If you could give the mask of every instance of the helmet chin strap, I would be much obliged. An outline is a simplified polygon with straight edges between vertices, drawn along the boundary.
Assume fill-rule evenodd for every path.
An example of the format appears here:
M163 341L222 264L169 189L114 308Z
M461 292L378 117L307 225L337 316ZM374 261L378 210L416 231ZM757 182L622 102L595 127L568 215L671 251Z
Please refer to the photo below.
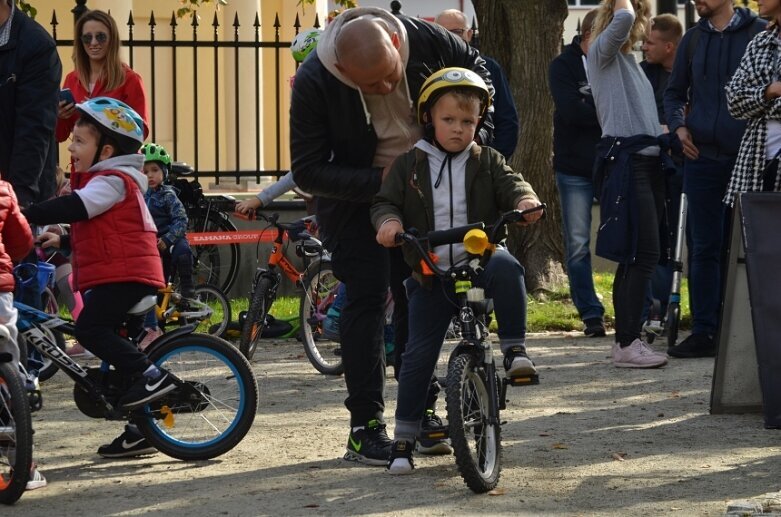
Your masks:
M92 163L89 168L90 168L100 161L100 156L103 148L105 144L105 137L101 132L101 135L98 142L98 146L94 157Z

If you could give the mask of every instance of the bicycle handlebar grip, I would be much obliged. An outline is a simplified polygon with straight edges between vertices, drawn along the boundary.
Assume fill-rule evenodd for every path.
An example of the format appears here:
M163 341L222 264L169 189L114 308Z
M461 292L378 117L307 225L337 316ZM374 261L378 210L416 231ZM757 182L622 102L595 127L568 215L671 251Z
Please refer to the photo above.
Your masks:
M428 232L427 237L429 244L432 248L436 246L447 244L460 243L468 231L475 229L485 230L484 223L480 222L445 230Z

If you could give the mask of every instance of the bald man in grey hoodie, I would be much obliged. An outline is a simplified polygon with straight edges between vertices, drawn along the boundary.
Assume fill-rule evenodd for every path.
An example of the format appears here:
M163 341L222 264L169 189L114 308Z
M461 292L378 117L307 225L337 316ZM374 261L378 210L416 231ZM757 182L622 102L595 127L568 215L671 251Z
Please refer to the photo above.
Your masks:
M377 243L369 215L370 203L395 158L409 149L421 137L423 129L417 124L414 108L422 82L436 69L456 66L474 70L490 84L489 74L479 53L439 26L402 15L395 16L381 8L356 8L344 11L324 31L316 49L298 69L293 89L290 116L292 168L296 185L318 197L317 214L327 246L331 251L334 274L346 285L346 301L340 316L341 351L348 394L345 404L350 414L350 430L345 458L371 465L386 466L392 443L385 430L384 403L385 355L382 330L386 292L391 282L397 313L406 314L406 304L397 303L404 295L400 278L390 279L391 269L401 278L400 268L391 268L388 251ZM493 127L490 116L479 136L480 143L491 144Z

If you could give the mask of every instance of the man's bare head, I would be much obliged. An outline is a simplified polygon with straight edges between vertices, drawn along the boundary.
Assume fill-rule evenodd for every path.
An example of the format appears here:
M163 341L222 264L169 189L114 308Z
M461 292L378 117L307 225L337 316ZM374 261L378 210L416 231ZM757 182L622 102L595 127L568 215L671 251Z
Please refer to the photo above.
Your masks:
M446 9L437 15L435 22L445 28L445 29L458 36L468 43L471 41L473 35L473 31L467 24L467 19L464 13L455 9Z
M402 60L399 52L400 40L398 34L392 31L384 20L365 16L346 22L341 28L335 39L337 61L336 66L341 73L357 85L363 93L385 95L393 92L402 78L403 70Z

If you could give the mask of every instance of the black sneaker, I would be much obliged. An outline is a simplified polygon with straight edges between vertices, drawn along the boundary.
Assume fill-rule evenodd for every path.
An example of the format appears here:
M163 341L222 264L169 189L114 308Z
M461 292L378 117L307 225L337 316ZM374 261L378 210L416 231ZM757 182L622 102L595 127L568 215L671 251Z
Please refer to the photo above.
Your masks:
M173 376L165 370L161 369L158 377L151 377L143 375L131 386L123 397L119 401L119 406L124 410L134 409L161 398L166 394L176 388L176 386Z
M387 435L385 424L373 419L367 423L365 427L351 432L348 438L344 459L375 466L383 466L387 465L391 452L392 442Z
M588 337L604 337L606 333L605 327L602 318L591 318L584 320L584 334Z
M145 438L137 431L130 426L125 426L125 431L109 444L101 445L97 451L99 455L105 458L122 458L154 454L158 451L149 444Z
M716 357L716 347L712 337L706 334L696 333L689 336L678 345L668 348L668 355L678 358L691 358Z
M429 455L445 455L452 454L453 450L448 442L447 438L432 439L434 438L420 438L417 442L415 450L419 453ZM427 431L441 429L445 427L440 417L431 409L427 409L421 423L421 430L423 435Z
M534 363L531 361L526 353L525 347L521 346L513 346L504 355L503 365L506 372L506 377L512 377L528 375L533 375L537 373Z
M392 444L391 452L386 467L388 473L394 475L402 475L411 474L414 469L414 463L412 457L414 446L412 442L401 440L395 440Z

